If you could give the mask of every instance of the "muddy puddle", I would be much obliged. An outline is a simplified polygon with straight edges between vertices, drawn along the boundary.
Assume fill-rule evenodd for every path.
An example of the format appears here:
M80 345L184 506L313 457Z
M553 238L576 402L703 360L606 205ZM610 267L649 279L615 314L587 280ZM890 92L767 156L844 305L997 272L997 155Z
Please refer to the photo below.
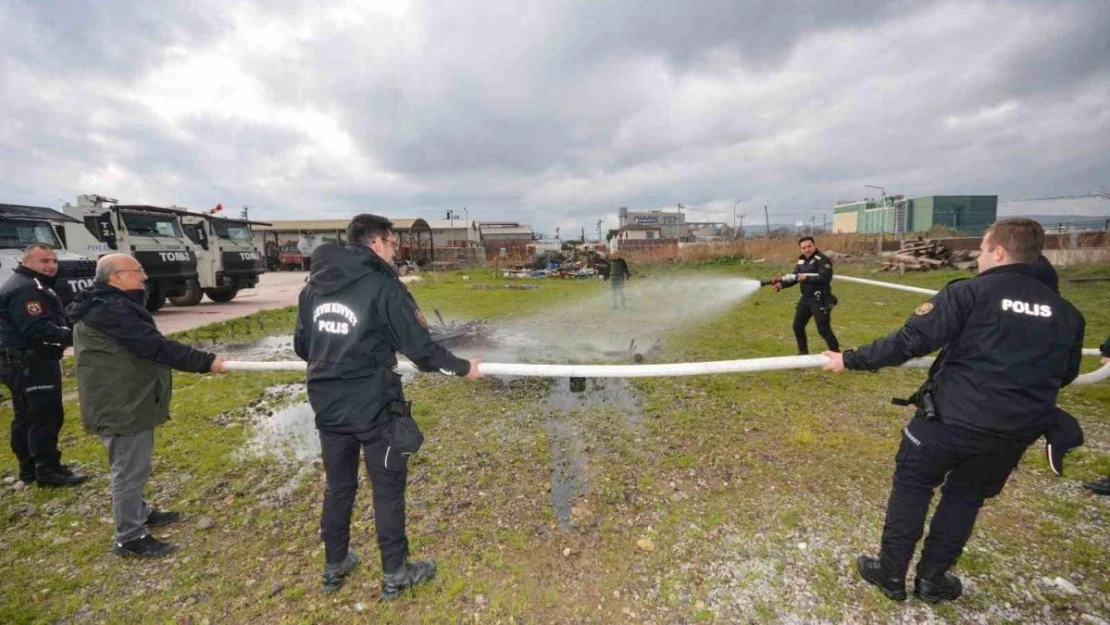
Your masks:
M265 390L261 398L250 403L244 410L253 428L252 436L244 450L246 454L257 456L271 456L288 462L307 463L320 459L320 445L314 419L314 413L305 398L303 385L291 384L271 387Z
M220 354L225 355L229 360L250 361L299 360L294 352L292 335L286 336L272 336L250 342L224 344L218 348Z
M583 391L572 390L572 380L565 378L554 379L546 399L548 407L557 412L584 411L600 409L612 410L624 414L626 425L638 429L643 423L643 415L637 391L623 378L594 378L582 379Z
M569 378L554 379L546 397L548 412L545 428L549 438L552 475L550 493L552 509L560 529L571 530L574 526L574 512L577 502L587 497L589 493L590 460L592 455L604 452L590 444L586 429L591 427L587 417L591 411L604 410L621 415L626 428L638 439L643 430L644 418L637 392L626 380L605 378L580 380L574 385Z

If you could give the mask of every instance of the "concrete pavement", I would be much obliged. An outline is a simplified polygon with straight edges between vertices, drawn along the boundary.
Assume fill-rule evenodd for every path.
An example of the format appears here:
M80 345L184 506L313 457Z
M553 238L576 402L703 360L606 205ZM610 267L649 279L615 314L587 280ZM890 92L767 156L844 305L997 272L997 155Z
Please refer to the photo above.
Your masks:
M188 307L177 307L168 303L153 316L159 330L166 335L210 324L250 315L263 310L276 309L296 305L299 293L305 283L307 272L272 272L261 275L258 287L241 291L232 302L222 303L215 303L204 297L199 305Z

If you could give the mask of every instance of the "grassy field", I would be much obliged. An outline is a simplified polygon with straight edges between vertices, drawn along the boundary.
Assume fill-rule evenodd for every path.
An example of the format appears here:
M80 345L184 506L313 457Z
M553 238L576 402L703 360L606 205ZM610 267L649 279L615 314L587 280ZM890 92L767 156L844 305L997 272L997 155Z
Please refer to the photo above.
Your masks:
M900 429L911 413L888 402L917 388L923 370L832 374L804 371L591 383L589 393L568 394L565 380L466 381L421 375L406 388L428 440L410 466L409 525L414 558L436 557L441 571L435 582L391 604L378 603L380 578L367 482L355 507L352 541L364 562L340 592L325 596L319 588L323 555L317 532L323 475L319 464L244 453L257 429L256 416L281 406L265 389L298 381L293 374L206 376L176 374L172 420L157 432L150 501L185 513L183 522L157 534L180 546L171 558L148 562L124 561L110 553L112 527L105 451L81 429L73 381L68 378L63 453L95 477L74 490L0 489L0 623L459 623L1034 622L1097 622L1110 616L1110 500L1085 495L1080 482L1110 471L1110 383L1064 390L1060 403L1083 421L1088 445L1068 457L1066 478L1051 475L1039 444L1031 449L1002 495L985 506L968 550L957 569L968 591L963 600L939 607L891 603L854 576L854 555L876 550ZM797 293L762 291L720 314L674 330L652 361L708 360L792 354L790 320ZM455 316L499 321L551 316L604 293L607 285L594 281L542 281L536 290L512 290L476 271L465 281L457 273L411 287L425 311L438 306ZM922 297L840 282L834 327L846 348L895 330ZM756 276L770 268L726 263L639 269L629 289L629 311L600 313L590 322L623 326L667 302L635 296L643 284L688 276ZM1069 277L1110 273L1106 266L1062 271L1064 293L1087 315L1088 346L1098 346L1110 331L1105 283L1067 283ZM293 317L289 310L191 332L182 339L205 346L289 333ZM900 282L936 288L960 274L943 272L899 277ZM16 476L15 457L0 455L0 476ZM10 421L11 408L0 407L0 424ZM811 349L822 345L811 325ZM868 276L863 266L843 270Z

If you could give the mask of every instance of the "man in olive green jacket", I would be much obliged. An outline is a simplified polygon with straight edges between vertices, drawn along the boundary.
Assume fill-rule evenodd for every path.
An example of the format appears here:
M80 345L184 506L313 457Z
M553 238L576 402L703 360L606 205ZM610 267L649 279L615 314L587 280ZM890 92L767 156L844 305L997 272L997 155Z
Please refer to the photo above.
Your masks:
M81 293L66 311L72 322L78 386L83 425L88 432L101 438L109 453L115 532L114 551L117 555L135 557L156 557L171 552L175 547L150 535L149 528L175 522L179 517L178 513L151 509L143 499L143 489L150 475L154 428L168 421L172 388L172 369L198 373L225 373L224 358L167 339L158 330L144 304L145 270L132 256L114 253L98 260L95 287Z

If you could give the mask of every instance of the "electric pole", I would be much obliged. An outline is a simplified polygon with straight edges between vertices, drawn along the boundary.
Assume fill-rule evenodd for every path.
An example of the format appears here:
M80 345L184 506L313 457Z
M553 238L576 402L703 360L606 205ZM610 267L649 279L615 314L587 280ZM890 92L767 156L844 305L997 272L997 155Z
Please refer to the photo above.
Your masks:
M765 212L766 228L767 232L767 236L770 237L770 231L769 214L767 205L764 206Z

